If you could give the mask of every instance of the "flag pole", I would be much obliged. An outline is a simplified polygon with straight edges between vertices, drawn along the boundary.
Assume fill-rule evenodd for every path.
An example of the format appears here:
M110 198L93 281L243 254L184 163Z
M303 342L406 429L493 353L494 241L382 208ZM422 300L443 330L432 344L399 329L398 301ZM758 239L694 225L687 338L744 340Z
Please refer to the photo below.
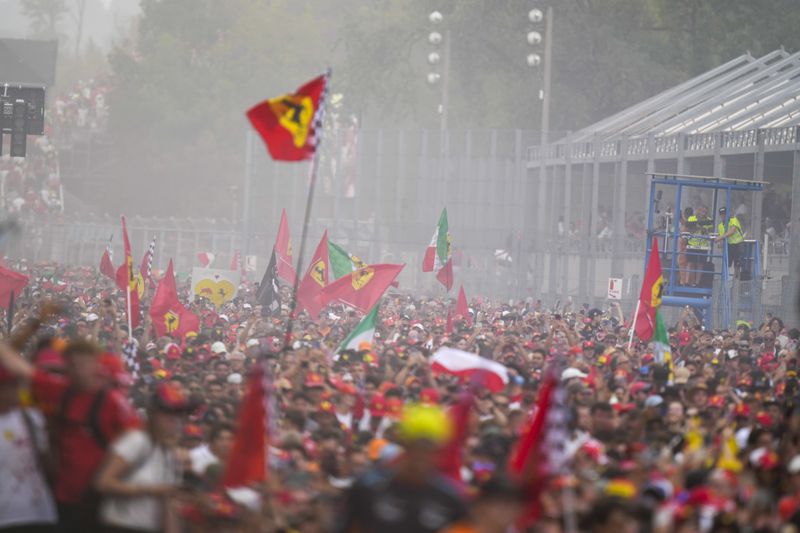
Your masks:
M633 338L638 317L641 301L641 299L638 299L631 327L627 349L630 352L633 340Z
M10 298L9 303L7 314L7 332L10 337L13 327L13 318L15 311L15 292L13 289L10 294Z
M133 337L132 328L131 305L131 294L130 281L129 281L126 288L126 299L127 317L127 321L129 337L129 342Z
M304 258L304 254L313 203L314 193L318 172L320 156L320 149L324 136L324 121L330 82L332 72L329 67L325 74L325 85L320 100L320 106L318 112L318 117L314 117L316 140L312 162L302 230L298 256L295 271L295 278L293 284L284 340L284 348L288 348L291 339L297 303L297 294L301 277L301 268Z

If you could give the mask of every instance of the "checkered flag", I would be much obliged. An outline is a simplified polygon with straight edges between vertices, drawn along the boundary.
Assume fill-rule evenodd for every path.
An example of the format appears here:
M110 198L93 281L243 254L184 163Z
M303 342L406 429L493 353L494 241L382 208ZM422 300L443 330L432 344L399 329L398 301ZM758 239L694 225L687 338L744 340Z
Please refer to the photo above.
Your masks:
M146 279L152 279L152 268L156 246L157 236L154 236L148 248L148 255L147 259L146 272Z
M155 288L155 284L152 278L152 267L156 244L156 236L154 236L144 256L143 256L139 271L140 279L141 283L149 282L150 288Z
M129 337L128 341L123 346L122 352L126 365L134 380L138 379L140 372L140 367L137 354L138 350L138 342L134 337Z
M324 83L322 92L319 100L320 104L316 110L312 122L312 134L308 144L313 147L315 151L318 150L324 129L324 122L327 109L328 95L329 95L330 79L333 71L329 68L324 72Z

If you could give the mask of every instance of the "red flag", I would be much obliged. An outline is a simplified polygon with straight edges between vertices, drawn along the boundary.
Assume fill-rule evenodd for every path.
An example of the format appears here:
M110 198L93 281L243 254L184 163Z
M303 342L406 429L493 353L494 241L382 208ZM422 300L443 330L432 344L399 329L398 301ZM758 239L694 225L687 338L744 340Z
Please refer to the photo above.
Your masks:
M0 307L8 310L10 303L12 293L14 296L14 301L18 299L24 287L28 284L29 278L25 275L10 269L0 264Z
M280 223L275 245L276 256L278 261L277 266L277 273L280 278L292 285L295 283L296 273L293 264L293 257L292 242L289 233L289 227L285 209L283 209L281 215Z
M471 327L473 322L472 317L469 311L467 300L464 289L462 284L459 290L455 310L456 317L461 316L466 323L467 327Z
M324 307L321 301L321 294L323 289L328 285L329 275L328 238L326 229L320 241L305 275L301 281L297 292L298 312L304 308L306 309L312 318L316 318Z
M365 267L352 272L349 276L345 275L324 288L321 295L321 302L323 306L332 301L337 300L365 314L370 311L397 276L405 265L393 264L379 264Z
M635 333L642 341L648 341L653 337L656 326L656 313L661 303L663 281L658 244L658 239L654 237L641 290L637 315L635 319Z
M116 278L117 285L126 295L126 299L130 296L130 302L129 306L131 314L129 318L133 328L138 327L140 319L139 304L139 296L137 278L134 272L132 259L130 242L128 236L125 218L122 216L124 247L124 263L117 269Z
M469 417L474 401L474 388L470 387L467 391L463 393L456 404L451 407L448 414L453 428L452 434L439 453L438 465L441 472L457 482L462 482L461 471L464 448L469 432Z
M264 376L262 368L251 373L248 379L248 387L239 409L237 430L234 440L232 451L222 481L223 486L227 488L243 487L262 482L266 480L267 415L266 408L267 399L264 384Z
M547 451L544 446L547 429L547 417L554 403L554 394L558 385L558 381L552 370L548 373L538 395L535 411L527 427L519 438L510 456L509 463L509 472L514 475L527 494L528 502L528 508L524 511L520 526L532 523L540 515L540 497L545 487L548 470Z
M197 256L198 260L203 268L209 268L213 262L215 258L215 254L211 252L200 252Z
M182 340L188 332L199 332L200 320L198 316L186 308L179 300L173 268L173 262L170 260L166 271L158 286L151 305L149 313L154 327L158 336L171 335Z
M454 282L453 268L453 264L452 259L448 259L442 268L436 273L436 277L439 282L446 287L448 291L451 290Z
M103 253L100 263L99 269L100 273L113 280L117 279L116 278L115 271L111 260L110 255L108 248L106 248Z
M295 93L283 95L261 102L247 112L248 118L265 143L272 158L279 161L298 161L311 159L315 153L318 137L328 80L329 75L325 74L314 79L299 88Z

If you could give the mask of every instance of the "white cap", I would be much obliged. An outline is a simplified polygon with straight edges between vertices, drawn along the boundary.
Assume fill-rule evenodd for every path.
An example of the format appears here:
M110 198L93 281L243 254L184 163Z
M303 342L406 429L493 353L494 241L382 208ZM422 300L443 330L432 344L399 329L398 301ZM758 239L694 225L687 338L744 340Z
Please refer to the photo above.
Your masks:
M789 463L787 467L787 471L791 474L796 474L800 473L800 455L795 455Z
M99 319L99 317L97 314L93 313L89 313L86 317L86 321L89 322L93 322Z
M252 309L252 308L251 304L247 303L244 303L242 307L244 308L242 309Z
M568 368L562 372L561 379L562 381L576 378L580 378L582 379L588 377L588 374L585 373L576 368L572 367Z
M224 314L220 314L218 317L220 318L218 319L224 320L226 322L230 321L228 316Z
M227 352L227 348L226 348L224 343L220 341L216 341L218 342L214 342L211 346L211 350L212 354L228 353Z
M260 343L258 339L252 338L253 339L249 339L246 343L246 347L248 348L255 347L260 345Z
M241 384L242 382L242 378L241 374L237 373L233 373L229 375L228 374L227 381L228 383L233 384Z

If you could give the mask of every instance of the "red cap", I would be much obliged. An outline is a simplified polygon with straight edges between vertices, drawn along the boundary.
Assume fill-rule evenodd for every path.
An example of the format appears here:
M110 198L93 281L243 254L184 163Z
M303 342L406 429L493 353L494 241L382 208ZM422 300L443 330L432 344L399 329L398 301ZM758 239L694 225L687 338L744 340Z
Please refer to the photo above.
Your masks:
M635 394L641 391L648 389L650 385L647 383L639 381L633 383L630 387L630 393Z
M170 343L165 347L165 351L166 359L171 360L175 360L180 359L181 354L181 350L179 346L174 343Z
M102 354L99 361L101 370L106 376L111 378L117 385L130 386L133 382L131 375L128 372L123 361L120 357L113 353L105 352L107 353Z
M153 398L153 405L160 411L171 413L185 413L191 410L191 404L180 388L165 382L161 382L156 386Z
M324 388L324 381L321 375L317 373L310 372L306 376L304 382L304 387L309 388Z
M386 412L386 416L397 419L401 417L403 407L403 403L400 398L392 397L387 400L386 403L387 408Z
M369 412L372 417L382 417L386 415L386 409L387 407L386 402L383 396L379 394L374 394L370 400L369 405Z
M433 404L438 404L440 398L437 390L431 387L423 389L420 393L420 400L422 403Z

